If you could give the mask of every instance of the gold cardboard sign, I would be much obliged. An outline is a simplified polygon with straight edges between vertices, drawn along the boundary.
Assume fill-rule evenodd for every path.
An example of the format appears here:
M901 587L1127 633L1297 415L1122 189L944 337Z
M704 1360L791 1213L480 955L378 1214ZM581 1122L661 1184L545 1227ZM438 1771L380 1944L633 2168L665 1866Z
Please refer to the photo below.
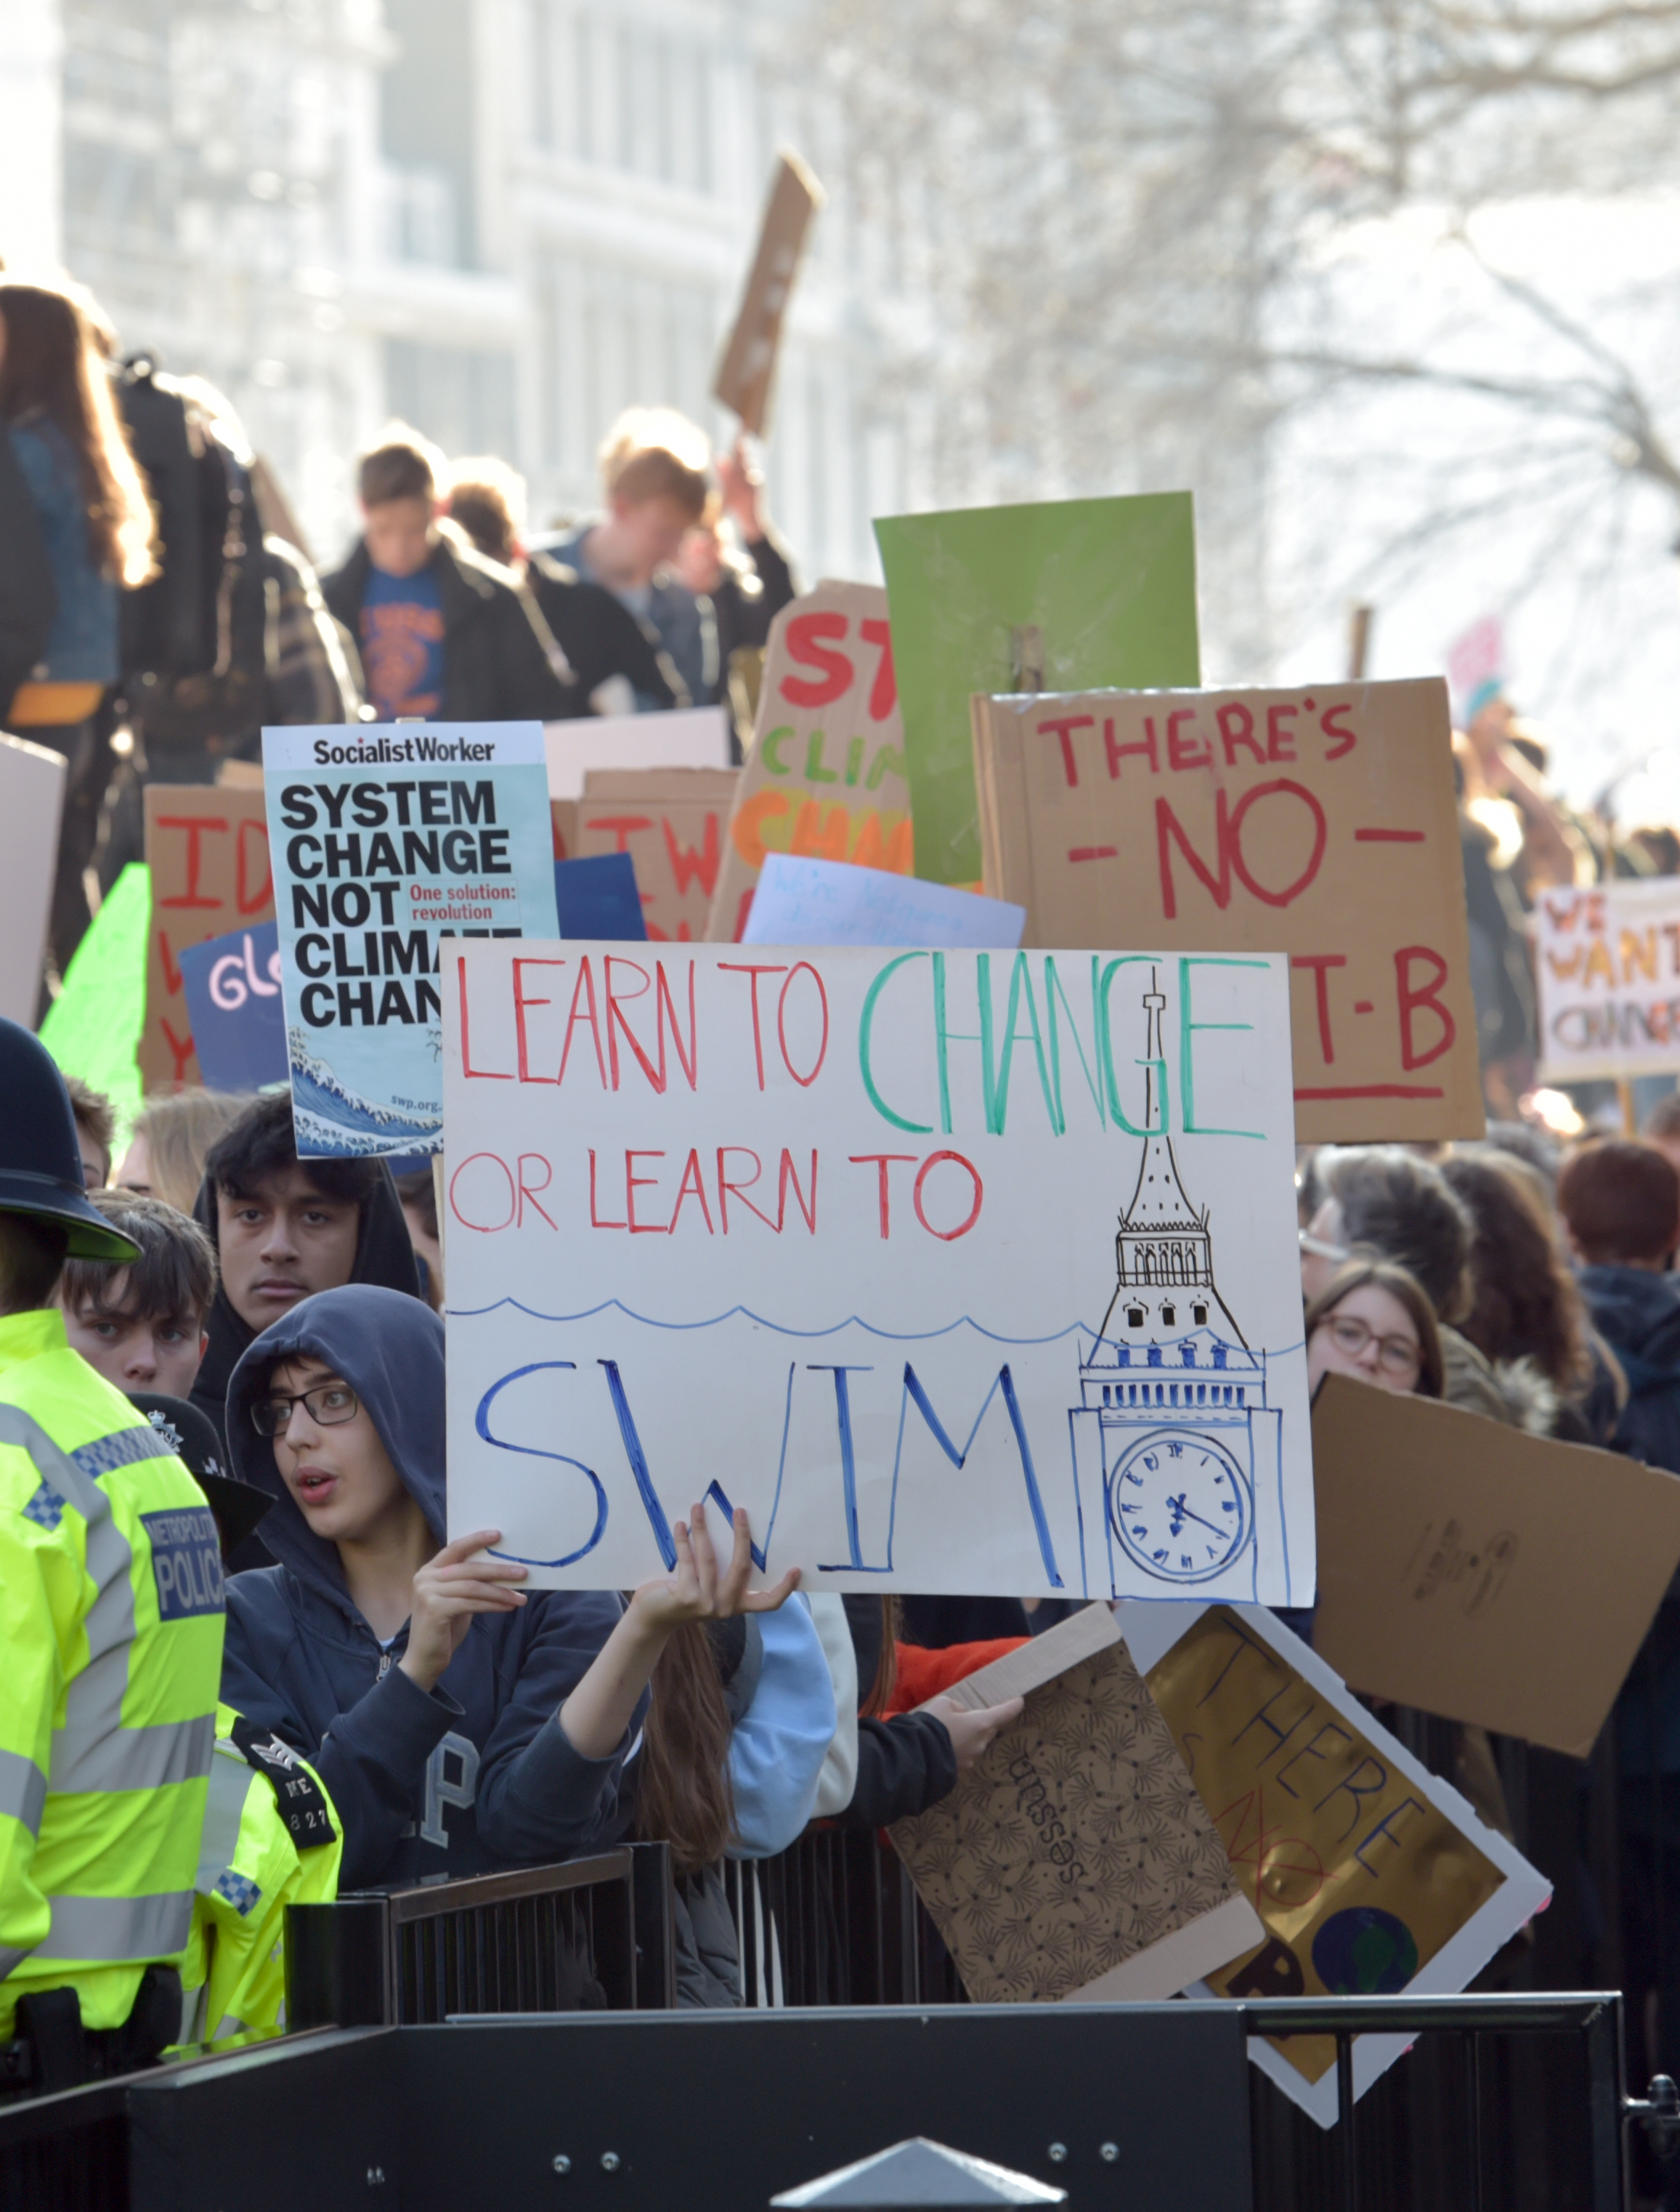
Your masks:
M1228 1855L1267 1931L1266 1943L1205 1978L1216 1995L1231 1997L1392 1994L1404 1988L1499 1889L1507 1877L1428 1796L1427 1786L1389 1756L1390 1738L1374 1723L1363 1730L1225 1607L1212 1607L1148 1670L1147 1680ZM1335 2063L1331 2038L1294 2038L1277 2047L1307 2081L1319 2081Z

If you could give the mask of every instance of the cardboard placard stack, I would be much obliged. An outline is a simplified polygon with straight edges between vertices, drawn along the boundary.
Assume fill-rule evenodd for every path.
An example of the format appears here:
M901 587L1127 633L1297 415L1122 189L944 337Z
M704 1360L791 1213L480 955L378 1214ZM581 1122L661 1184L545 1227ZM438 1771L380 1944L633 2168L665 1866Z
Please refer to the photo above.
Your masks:
M976 2002L1168 1998L1258 1945L1265 1936L1161 1716L1124 1647L1112 1613L1098 1603L957 1684L951 1698L973 1711L1024 1695L1026 1711L997 1737L949 1797L924 1814L897 1822L890 1834Z
M66 774L65 758L45 746L0 732L0 1013L33 1028L39 1007Z
M751 756L743 771L705 935L712 942L741 942L759 872L768 853L836 860L906 875L913 871L912 833L902 730L884 590L825 580L779 614L771 629Z
M1330 1374L1313 1400L1313 1431L1319 1544L1319 1595L1313 1646L1353 1689L1586 1758L1606 1720L1680 1559L1680 1480L1619 1455L1541 1437L1450 1406Z
M761 224L758 246L735 324L721 357L713 386L713 397L739 416L744 431L762 437L767 425L785 316L812 218L822 203L822 191L815 178L797 156L781 152Z
M575 843L568 857L585 858L604 853L628 852L633 859L650 940L696 941L702 939L720 871L725 834L740 772L734 769L591 770L576 811Z
M144 793L144 851L151 878L152 918L148 943L146 1014L139 1049L140 1076L147 1091L199 1083L202 1078L192 1042L179 958L182 949L275 916L264 794L260 788L152 784Z
M1298 1136L1302 1144L1479 1137L1484 1128L1446 687L1439 678L1397 683L1331 684L1295 690L1072 694L974 697L972 725L987 892L1026 906L1028 945L1157 944L1165 951L1290 953Z

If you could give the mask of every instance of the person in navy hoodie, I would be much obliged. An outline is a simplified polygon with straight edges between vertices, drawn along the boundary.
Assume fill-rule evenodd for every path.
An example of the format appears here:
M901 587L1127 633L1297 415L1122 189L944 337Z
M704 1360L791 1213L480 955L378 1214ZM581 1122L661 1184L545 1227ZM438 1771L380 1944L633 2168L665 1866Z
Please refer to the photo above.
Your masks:
M229 1579L222 1698L304 1753L320 1774L343 1821L343 1888L391 1887L570 1856L612 1838L628 1822L619 1781L658 1657L681 1622L777 1608L798 1582L797 1569L769 1591L746 1593L752 1563L745 1515L737 1516L731 1565L720 1573L701 1507L675 1530L678 1566L622 1603L615 1593L519 1589L525 1567L479 1555L500 1533L482 1529L446 1543L444 1324L422 1302L375 1285L350 1285L308 1297L249 1346L229 1382L227 1430L234 1473L276 1498L264 1537L280 1565Z

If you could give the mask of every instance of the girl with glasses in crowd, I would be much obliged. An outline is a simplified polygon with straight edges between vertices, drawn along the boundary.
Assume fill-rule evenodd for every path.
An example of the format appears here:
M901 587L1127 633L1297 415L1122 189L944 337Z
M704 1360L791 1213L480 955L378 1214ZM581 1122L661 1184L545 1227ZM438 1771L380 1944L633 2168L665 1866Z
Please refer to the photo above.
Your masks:
M1392 1262L1371 1259L1355 1261L1340 1268L1307 1307L1306 1320L1309 1389L1314 1390L1325 1373L1341 1373L1396 1393L1440 1397L1443 1390L1443 1356L1434 1311L1412 1273Z
M797 1570L766 1592L747 1592L752 1564L744 1515L730 1532L716 1514L676 1525L676 1568L622 1600L616 1593L525 1589L525 1566L490 1554L500 1532L483 1529L446 1541L444 1322L422 1301L374 1285L350 1285L308 1297L249 1346L229 1382L227 1429L234 1471L274 1498L264 1538L279 1565L229 1578L222 1696L251 1721L303 1753L317 1768L344 1826L343 1887L385 1887L565 1858L618 1836L629 1821L628 1763L656 1663L683 1625L775 1611L793 1589ZM828 1723L810 1758L810 1791L834 1723L833 1695L812 1632Z

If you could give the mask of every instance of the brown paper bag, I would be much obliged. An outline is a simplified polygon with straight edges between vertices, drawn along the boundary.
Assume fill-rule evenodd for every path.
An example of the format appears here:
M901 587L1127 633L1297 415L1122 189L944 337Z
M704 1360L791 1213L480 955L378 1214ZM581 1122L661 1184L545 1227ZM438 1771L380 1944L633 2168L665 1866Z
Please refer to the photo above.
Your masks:
M949 1796L925 1814L897 1823L889 1832L975 2002L1156 2000L1172 1996L1257 1946L1265 1932L1238 1882L1171 1734L1127 1654L1108 1607L1095 1604L959 1684L951 1696L972 1710L1025 1695L1024 1715L998 1735Z

